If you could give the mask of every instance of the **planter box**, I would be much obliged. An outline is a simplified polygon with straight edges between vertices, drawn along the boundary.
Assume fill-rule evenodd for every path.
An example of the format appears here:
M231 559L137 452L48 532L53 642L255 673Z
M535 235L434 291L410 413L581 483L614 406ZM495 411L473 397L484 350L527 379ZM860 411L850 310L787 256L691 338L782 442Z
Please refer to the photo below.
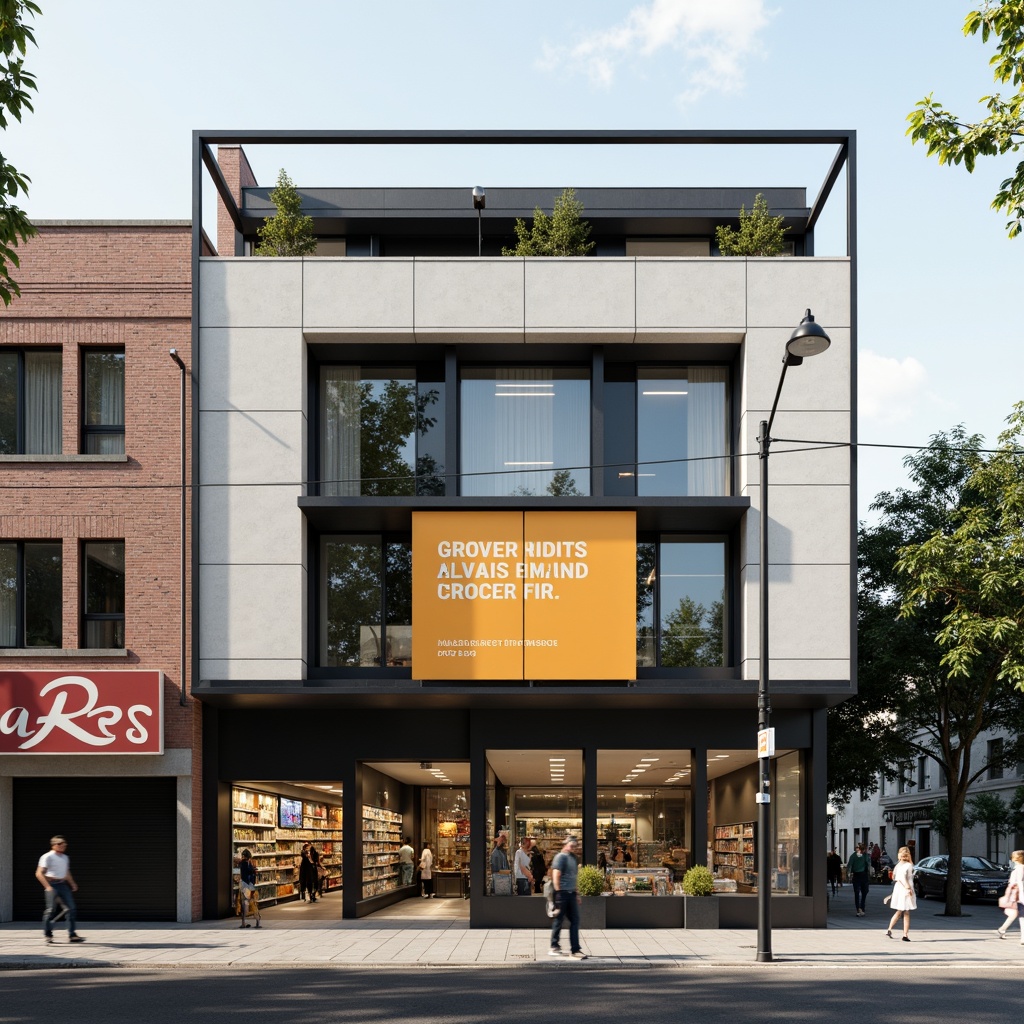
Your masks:
M580 929L606 929L606 911L605 906L611 899L599 896L581 897L580 909Z
M684 908L684 927L688 929L719 929L719 897L713 895L704 897L690 896L683 896Z
M669 895L655 896L648 894L630 894L610 897L604 900L608 905L606 912L607 928L682 928L684 919L683 897Z

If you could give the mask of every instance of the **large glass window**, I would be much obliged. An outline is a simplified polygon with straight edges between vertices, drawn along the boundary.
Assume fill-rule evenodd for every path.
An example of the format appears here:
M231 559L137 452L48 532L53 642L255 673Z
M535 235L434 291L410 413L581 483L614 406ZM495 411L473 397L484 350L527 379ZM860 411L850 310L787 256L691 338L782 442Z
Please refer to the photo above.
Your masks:
M727 395L728 370L724 367L635 367L610 365L606 373L605 396L606 494L719 496L728 494L730 477Z
M54 542L0 542L0 648L60 648L62 644L62 543Z
M320 494L330 496L354 496L435 495L444 493L444 384L439 380L419 379L414 368L379 368L348 365L320 367Z
M91 454L124 454L125 448L125 352L107 351L86 351L83 358L84 380L84 452Z
M717 538L665 538L659 543L642 541L637 546L637 663L641 667L703 668L727 665L727 621L725 611L725 541Z
M321 545L321 595L320 665L328 667L403 667L411 665L411 545L407 542L384 541L380 535L325 537Z
M589 372L582 368L501 367L463 369L461 384L460 454L461 494L476 496L534 495L586 495L590 493L590 391Z
M123 541L94 541L84 543L84 648L119 649L125 647L125 547Z
M62 355L60 351L44 350L5 350L0 351L0 454L60 454L62 450Z

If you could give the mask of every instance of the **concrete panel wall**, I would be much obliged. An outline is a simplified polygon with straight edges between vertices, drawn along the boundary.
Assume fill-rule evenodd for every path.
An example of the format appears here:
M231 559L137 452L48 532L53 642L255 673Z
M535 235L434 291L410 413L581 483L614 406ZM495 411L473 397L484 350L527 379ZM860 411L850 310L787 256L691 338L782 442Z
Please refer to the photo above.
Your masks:
M848 442L851 438L852 370L849 260L842 259L608 258L604 259L441 259L202 260L200 403L203 500L200 540L202 618L201 673L203 678L302 679L311 627L306 614L307 561L305 523L294 502L307 475L311 425L307 413L307 341L531 342L734 341L740 345L737 419L741 452L756 452L758 422L766 417L776 390L786 341L808 306L833 339L830 350L789 371L773 429L779 440L772 446L770 550L773 610L771 626L772 678L844 679L850 673L851 559L851 459L848 447L808 449L802 441ZM741 528L741 673L747 679L757 675L758 601L758 458L739 459L737 493L750 495L754 508Z

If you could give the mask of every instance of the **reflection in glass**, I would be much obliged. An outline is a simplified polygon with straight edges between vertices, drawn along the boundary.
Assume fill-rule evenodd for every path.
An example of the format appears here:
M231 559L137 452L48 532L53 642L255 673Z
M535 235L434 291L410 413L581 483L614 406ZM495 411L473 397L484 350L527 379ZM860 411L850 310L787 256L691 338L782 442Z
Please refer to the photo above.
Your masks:
M801 879L800 832L801 752L797 750L777 756L773 764L775 775L772 806L775 819L775 863L772 868L774 891L796 894L800 892Z
M62 544L57 542L0 543L0 647L60 648L62 644ZM21 550L21 563L19 568L19 546Z
M656 639L654 624L654 603L656 580L656 567L657 545L653 543L645 543L637 542L637 569L636 575L637 583L636 614L637 667L655 667L657 663Z
M0 353L0 454L60 454L62 450L62 352L31 350L21 352L9 350Z
M84 356L85 398L84 402L85 452L92 454L123 454L125 450L125 357L123 352L87 351Z
M401 667L411 665L411 545L407 542L383 542L379 535L324 538L321 549L321 665L332 667ZM386 626L382 624L382 602L386 604Z
M125 644L125 550L123 541L92 541L84 544L85 632L85 646L91 648L123 648Z
M682 876L691 864L690 821L690 788L681 786L646 788L617 788L601 786L598 792L598 862L600 866L616 867L668 867L673 870L673 881L682 881Z
M660 664L667 667L715 667L725 665L724 596L725 591L724 542L666 542L661 545L658 582L660 613Z
M463 370L460 394L461 400L461 494L478 496L533 495L569 496L590 494L590 386L588 370L571 368L510 367Z

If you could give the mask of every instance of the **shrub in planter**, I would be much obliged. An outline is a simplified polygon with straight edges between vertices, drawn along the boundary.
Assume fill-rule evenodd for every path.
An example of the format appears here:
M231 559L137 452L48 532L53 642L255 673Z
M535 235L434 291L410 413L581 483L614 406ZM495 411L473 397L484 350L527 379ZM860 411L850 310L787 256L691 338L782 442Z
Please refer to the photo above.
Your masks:
M605 876L603 871L595 866L588 865L579 868L577 879L577 891L580 896L599 896L605 889Z
M696 865L685 871L682 884L683 893L688 896L711 896L714 892L714 877L712 873L706 866Z

